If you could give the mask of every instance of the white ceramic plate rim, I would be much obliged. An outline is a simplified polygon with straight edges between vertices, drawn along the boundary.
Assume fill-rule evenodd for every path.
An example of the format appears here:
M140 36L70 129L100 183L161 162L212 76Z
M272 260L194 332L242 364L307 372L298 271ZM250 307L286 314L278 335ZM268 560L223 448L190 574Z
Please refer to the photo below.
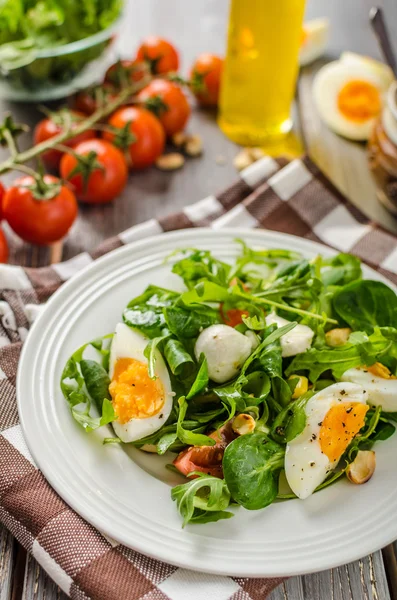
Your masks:
M285 576L313 572L338 566L357 559L386 545L397 538L397 522L395 518L397 503L397 494L378 494L379 498L365 529L359 517L355 523L344 523L341 511L341 522L325 540L317 540L315 530L292 547L284 548L283 543L273 538L269 550L262 542L253 540L238 547L228 545L209 533L217 524L206 525L197 536L198 528L176 531L155 520L141 524L138 513L134 518L122 503L110 522L109 516L95 496L89 493L89 485L76 470L72 478L62 471L54 458L58 449L47 445L53 423L44 410L39 421L32 407L39 386L46 383L35 381L34 375L37 364L36 347L42 337L42 330L51 323L73 295L105 272L112 271L117 263L130 255L132 264L147 253L142 263L144 269L151 256L160 253L163 258L171 248L189 246L207 247L230 244L237 236L254 245L288 247L307 254L320 253L331 256L337 252L317 243L285 234L263 230L227 229L216 231L209 229L191 229L166 233L126 245L104 256L88 266L61 287L48 302L46 308L34 324L23 349L17 376L17 389L18 407L22 429L30 451L45 476L56 491L73 509L94 526L118 542L154 558L183 567L223 575L262 577ZM367 267L366 275L385 282L395 289L386 279ZM115 499L110 490L104 490L111 500ZM44 354L40 359L45 364L49 357ZM204 553L196 551L202 547L206 549ZM278 555L286 551L285 559Z

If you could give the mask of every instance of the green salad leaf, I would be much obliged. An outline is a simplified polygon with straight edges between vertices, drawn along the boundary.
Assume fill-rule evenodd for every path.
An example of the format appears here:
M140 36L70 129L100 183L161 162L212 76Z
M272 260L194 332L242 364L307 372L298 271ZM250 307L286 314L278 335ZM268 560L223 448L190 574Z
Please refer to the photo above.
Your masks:
M223 468L225 480L232 497L237 503L250 510L262 509L272 503L278 494L278 474L284 464L284 457L285 451L283 447L268 438L264 433L254 433L240 436L230 443L225 450L223 461Z

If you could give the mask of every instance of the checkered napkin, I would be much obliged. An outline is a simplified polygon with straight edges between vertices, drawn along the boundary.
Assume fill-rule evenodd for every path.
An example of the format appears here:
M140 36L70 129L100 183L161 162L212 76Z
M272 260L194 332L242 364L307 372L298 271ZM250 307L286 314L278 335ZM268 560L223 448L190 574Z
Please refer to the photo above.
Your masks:
M372 223L347 201L308 158L288 162L265 157L243 171L238 181L225 191L185 207L183 212L160 220L154 219L133 227L104 243L93 253L83 253L66 262L39 269L33 269L4 265L0 265L0 520L35 558L63 590L74 600L230 600L262 600L281 581L276 579L252 579L206 575L175 567L146 557L115 542L96 530L73 512L51 488L35 464L24 441L19 424L15 394L15 379L20 351L30 325L40 310L41 306L62 283L98 257L120 246L164 231L201 226L210 226L215 229L226 227L267 228L322 242L344 252L352 252L397 284L397 238Z

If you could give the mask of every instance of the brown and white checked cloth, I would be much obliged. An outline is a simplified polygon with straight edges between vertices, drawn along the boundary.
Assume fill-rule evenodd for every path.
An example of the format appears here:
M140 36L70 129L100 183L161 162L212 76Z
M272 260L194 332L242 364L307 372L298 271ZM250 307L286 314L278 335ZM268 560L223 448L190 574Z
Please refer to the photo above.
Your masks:
M4 265L0 268L0 520L28 550L68 595L75 600L208 600L262 600L281 581L273 579L245 579L202 574L175 567L143 556L107 538L74 513L51 488L35 464L24 441L19 424L15 393L15 378L21 346L40 307L63 282L96 258L122 245L165 231L199 226L224 227L263 227L322 242L339 250L355 254L397 284L397 238L372 223L347 201L308 158L288 162L265 157L243 171L239 180L223 192L185 207L183 212L158 221L154 219L136 226L105 242L94 252L81 254L66 262L39 269L33 269Z

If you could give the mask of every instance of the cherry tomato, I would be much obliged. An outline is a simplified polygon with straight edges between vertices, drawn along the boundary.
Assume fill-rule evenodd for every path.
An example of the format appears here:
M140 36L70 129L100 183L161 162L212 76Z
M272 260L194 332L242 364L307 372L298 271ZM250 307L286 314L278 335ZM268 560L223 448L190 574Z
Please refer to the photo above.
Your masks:
M111 85L106 82L99 87L95 87L89 88L80 92L75 95L72 101L73 107L77 112L87 115L93 114L98 108L98 99L101 94L104 103L114 100L117 94L117 90ZM91 135L90 138L95 137L95 135Z
M73 223L77 215L77 202L74 194L55 177L51 175L44 175L44 183L49 186L54 185L54 195L47 198L39 198L35 197L36 192L29 186L34 186L34 179L30 176L26 176L17 180L6 192L3 203L3 209L4 217L17 235L27 242L43 245L55 242L64 237Z
M8 259L8 244L4 233L2 229L0 227L0 263L6 263Z
M136 58L140 61L145 60L150 63L151 72L155 74L162 74L178 70L179 64L179 60L178 53L173 45L164 39L156 36L148 36L142 43L137 52Z
M53 137L62 131L62 118L55 113L53 117L44 119L37 124L34 130L34 144L38 144ZM52 170L57 170L63 153L60 150L52 149L42 154L43 161L47 167ZM65 145L71 147L82 141L95 137L95 131L91 129L84 132L62 143ZM76 124L86 117L85 113L74 111L70 111L72 119Z
M137 59L133 60L119 60L108 68L106 72L104 81L117 87L121 87L125 82L139 82L145 75L147 71L145 68L145 63Z
M166 134L170 136L184 129L191 112L189 104L185 95L180 87L173 82L161 79L155 79L138 94L137 98L139 102L145 103L145 106L157 114L164 128Z
M86 156L93 152L96 153L96 160L103 168L96 168L89 174L86 183L81 173L71 175L72 171L77 167L78 162L75 156L65 153L61 160L60 169L60 173L63 179L68 180L72 185L79 200L89 203L106 203L115 199L122 191L126 185L128 174L128 170L126 161L121 151L107 141L98 139L93 139L81 142L74 147L75 153L81 156Z
M5 192L6 191L2 183L0 181L0 222L3 217L2 205Z
M108 122L110 126L121 129L130 123L129 129L136 137L136 141L129 145L128 151L131 167L135 169L141 169L152 165L163 152L165 143L165 134L160 122L151 112L143 108L132 106L127 106L116 111L111 117ZM106 139L113 140L115 136L109 132L105 132L104 136Z
M213 107L217 106L218 102L221 79L224 60L218 56L208 53L202 53L196 60L193 65L190 76L192 89L199 103L203 106Z
M236 308L230 309L224 312L223 308L223 304L221 304L220 309L221 315L223 320L225 324L231 327L235 327L243 322L242 316L249 316L248 311L242 310Z

